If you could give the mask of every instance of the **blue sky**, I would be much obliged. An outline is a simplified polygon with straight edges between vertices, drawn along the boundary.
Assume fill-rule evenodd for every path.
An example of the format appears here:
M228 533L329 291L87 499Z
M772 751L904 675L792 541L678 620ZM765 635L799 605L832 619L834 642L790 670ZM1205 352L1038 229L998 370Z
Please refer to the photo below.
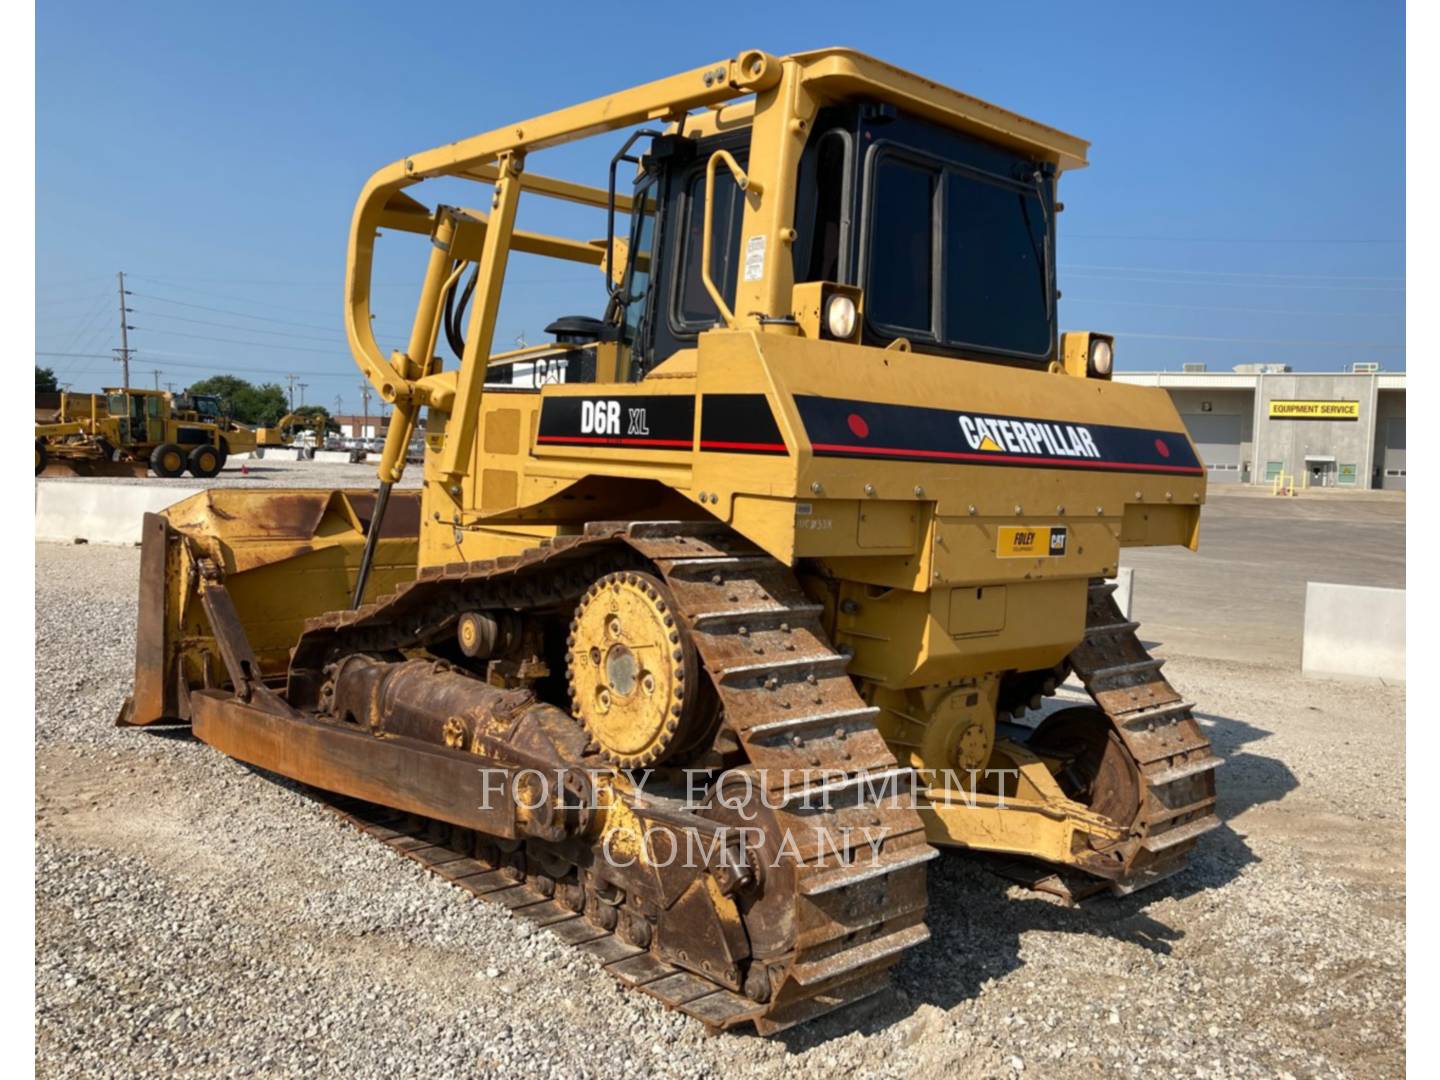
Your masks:
M300 375L309 401L358 409L360 380L340 330L346 232L356 193L372 170L408 153L760 46L775 54L843 43L1091 140L1091 167L1063 179L1060 242L1061 326L1116 331L1118 365L1133 370L1265 360L1327 370L1362 359L1404 368L1404 14L1403 3L1014 4L794 3L742 9L550 3L518 5L505 17L492 6L312 2L220 4L51 0L37 11L37 351L78 355L39 357L79 390L118 380L118 366L100 357L119 344L115 271L127 271L135 382L182 385L215 371L248 371L258 380ZM544 340L543 326L557 315L599 311L604 298L598 273L513 264L497 342ZM393 247L378 269L377 330L385 348L401 344L412 311L424 250ZM531 157L530 168L599 184L617 139L604 138ZM549 206L521 222L585 237L603 235L602 215Z

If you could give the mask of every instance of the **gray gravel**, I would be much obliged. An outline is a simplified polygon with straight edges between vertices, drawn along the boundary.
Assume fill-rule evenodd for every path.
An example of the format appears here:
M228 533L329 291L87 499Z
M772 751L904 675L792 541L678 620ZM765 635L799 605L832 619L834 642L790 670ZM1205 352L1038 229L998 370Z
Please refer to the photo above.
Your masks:
M1220 807L1229 827L1210 837L1186 874L1127 901L1101 900L1073 910L1004 884L973 861L951 853L931 865L931 942L902 962L893 994L769 1041L750 1035L705 1036L698 1025L619 985L548 936L438 881L340 822L292 787L231 761L182 734L117 730L110 725L130 682L136 550L37 544L37 1067L43 1075L322 1075L747 1076L806 1070L876 1076L1383 1076L1404 1070L1403 689L1303 680L1290 669L1175 654L1166 673L1201 705L1225 765Z

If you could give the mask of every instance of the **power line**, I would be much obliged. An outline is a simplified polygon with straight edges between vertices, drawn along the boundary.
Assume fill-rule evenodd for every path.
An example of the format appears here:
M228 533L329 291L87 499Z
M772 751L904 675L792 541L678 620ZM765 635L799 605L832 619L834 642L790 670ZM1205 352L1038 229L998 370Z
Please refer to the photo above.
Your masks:
M160 312L139 310L138 313L152 317L193 324L290 338L298 340L333 342L334 338L328 338L312 335L298 334L288 331L278 331L219 322L175 316ZM344 333L336 331L334 335L344 341Z
M1212 271L1171 268L1124 266L1093 264L1068 264L1060 264L1060 269L1119 271L1143 273L1178 274L1214 277L1251 277L1373 281L1405 281L1405 276L1383 276L1278 273L1254 271Z
M1220 311L1314 317L1337 316L1383 318L1404 318L1404 312L1317 311L1217 305L1204 305L1188 303L1166 303L1079 297L1067 296L1062 297L1064 302L1137 307L1207 311Z
M1113 332L1117 339L1145 339L1229 343L1277 346L1333 347L1358 350L1375 349L1405 349L1404 343L1386 343L1316 340L1257 339L1253 338L1152 334L1118 330Z
M215 371L234 372L234 365L218 361L211 357L203 357L152 350L146 350L147 355L165 360L167 367L178 367ZM113 355L100 353L61 353L37 350L34 354L38 357L62 357L113 361ZM307 378L353 378L355 373L352 366L347 372L308 371ZM247 374L267 374L284 376L291 373L288 369L265 368L246 365L243 370Z
M215 313L224 314L247 319L309 329L330 330L335 328L315 324L279 319L192 303L147 293L134 292L133 295L178 306Z
M182 337L192 339L244 346L265 350L296 351L321 355L334 356L339 349L331 350L318 350L311 348L281 345L268 342L257 342L195 334L172 330L140 327L130 327L140 332Z
M1254 238L1197 237L1127 234L1093 234L1068 232L1063 233L1065 239L1143 241L1148 242L1279 246L1320 245L1395 246L1406 247L1406 240L1337 239L1333 238L1280 239Z
M1398 293L1406 292L1404 288L1329 284L1306 284L1269 281L1200 281L1192 279L1163 279L1106 272L1082 271L1068 271L1066 276L1109 281L1127 281L1148 284L1184 286L1190 288L1202 288L1223 287L1253 289L1259 288Z

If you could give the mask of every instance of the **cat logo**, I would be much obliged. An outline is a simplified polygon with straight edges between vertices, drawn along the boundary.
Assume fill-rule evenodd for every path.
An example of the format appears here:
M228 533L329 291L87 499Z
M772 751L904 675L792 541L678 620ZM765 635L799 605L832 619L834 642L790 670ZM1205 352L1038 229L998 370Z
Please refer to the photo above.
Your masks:
M1031 558L1062 557L1067 553L1068 528L1064 526L1028 526L1024 527L1002 526L997 531L996 555L1000 558Z
M1089 429L1085 425L1023 420L1019 418L998 418L960 414L957 419L964 438L972 450L1031 457L1100 459L1102 455Z

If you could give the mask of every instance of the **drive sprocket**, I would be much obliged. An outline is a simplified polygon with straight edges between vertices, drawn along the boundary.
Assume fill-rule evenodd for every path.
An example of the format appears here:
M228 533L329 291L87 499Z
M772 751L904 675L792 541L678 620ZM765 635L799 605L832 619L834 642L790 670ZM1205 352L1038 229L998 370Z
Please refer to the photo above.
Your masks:
M572 710L606 759L623 768L639 768L661 763L695 742L705 725L699 683L699 665L687 631L677 622L674 602L664 584L653 575L624 570L604 576L587 589L576 608L569 630L566 660Z

